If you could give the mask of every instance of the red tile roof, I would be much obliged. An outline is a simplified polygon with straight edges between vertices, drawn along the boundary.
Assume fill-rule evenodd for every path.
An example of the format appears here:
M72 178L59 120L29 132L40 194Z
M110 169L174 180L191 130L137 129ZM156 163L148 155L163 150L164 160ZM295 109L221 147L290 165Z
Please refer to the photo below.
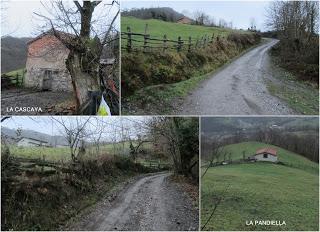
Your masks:
M259 154L267 153L274 156L277 156L277 150L272 148L261 148L263 149L259 149L256 151L256 155Z

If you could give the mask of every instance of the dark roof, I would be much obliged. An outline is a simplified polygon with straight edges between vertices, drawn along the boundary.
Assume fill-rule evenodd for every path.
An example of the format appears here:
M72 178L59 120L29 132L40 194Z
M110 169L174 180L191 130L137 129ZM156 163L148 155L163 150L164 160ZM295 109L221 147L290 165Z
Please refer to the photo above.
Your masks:
M261 148L263 149L259 149L256 151L256 155L261 154L267 153L274 156L277 156L277 150L272 148Z

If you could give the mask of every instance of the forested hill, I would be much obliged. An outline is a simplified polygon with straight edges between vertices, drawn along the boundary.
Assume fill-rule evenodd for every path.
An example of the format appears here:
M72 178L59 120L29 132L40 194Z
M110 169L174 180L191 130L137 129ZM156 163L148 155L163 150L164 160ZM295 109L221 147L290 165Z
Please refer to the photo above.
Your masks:
M181 18L185 16L184 15L168 7L158 7L156 8L147 8L135 9L125 10L122 12L122 16L130 16L142 19L157 19L170 22L175 22Z
M25 67L27 56L27 42L31 40L32 38L23 37L25 38L19 38L8 36L1 38L1 72L4 73Z

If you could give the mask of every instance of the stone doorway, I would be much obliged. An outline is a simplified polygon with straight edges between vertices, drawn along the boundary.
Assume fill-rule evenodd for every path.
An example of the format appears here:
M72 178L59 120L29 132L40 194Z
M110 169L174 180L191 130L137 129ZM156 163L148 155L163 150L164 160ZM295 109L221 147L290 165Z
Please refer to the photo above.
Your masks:
M51 70L45 70L44 72L44 76L43 81L42 90L52 90L53 74L55 73Z

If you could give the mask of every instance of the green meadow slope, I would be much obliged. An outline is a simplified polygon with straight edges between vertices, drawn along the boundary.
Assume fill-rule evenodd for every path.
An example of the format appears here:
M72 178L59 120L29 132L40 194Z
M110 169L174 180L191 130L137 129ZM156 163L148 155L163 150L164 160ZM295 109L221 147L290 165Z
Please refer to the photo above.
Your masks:
M243 151L245 151L245 156L247 157L251 155L255 154L256 150L267 147L275 148L277 151L278 156L278 160L282 162L286 165L292 167L299 168L305 171L308 171L318 173L318 164L309 160L309 159L295 153L276 146L258 142L245 142L241 143L235 144L225 146L224 150L222 151L229 153L231 153L231 156L232 160L238 160L243 158Z
M150 19L146 20L140 19L133 17L121 17L121 32L127 32L127 27L130 27L131 32L138 33L144 33L146 24L148 24L148 28L147 33L156 38L162 39L164 35L167 35L167 38L176 40L180 35L182 39L187 40L190 36L194 39L199 38L205 35L212 36L213 32L215 36L226 36L232 32L238 31L236 32L244 33L243 31L214 27L209 27L194 25L183 24L161 21L162 20Z
M205 230L314 230L318 231L319 221L319 197L319 187L318 164L308 160L299 155L277 147L278 150L279 160L290 166L279 165L265 162L261 162L246 164L239 164L220 166L209 169L206 175L202 178L201 189L201 224L203 225L207 220L212 211L214 205L221 196L223 199L217 208L212 218L206 226ZM242 151L246 149L247 155L262 147L276 147L260 143L250 142L226 146L225 150L231 152L233 159L238 158L242 158ZM246 226L246 220L277 220L286 222L286 226Z

